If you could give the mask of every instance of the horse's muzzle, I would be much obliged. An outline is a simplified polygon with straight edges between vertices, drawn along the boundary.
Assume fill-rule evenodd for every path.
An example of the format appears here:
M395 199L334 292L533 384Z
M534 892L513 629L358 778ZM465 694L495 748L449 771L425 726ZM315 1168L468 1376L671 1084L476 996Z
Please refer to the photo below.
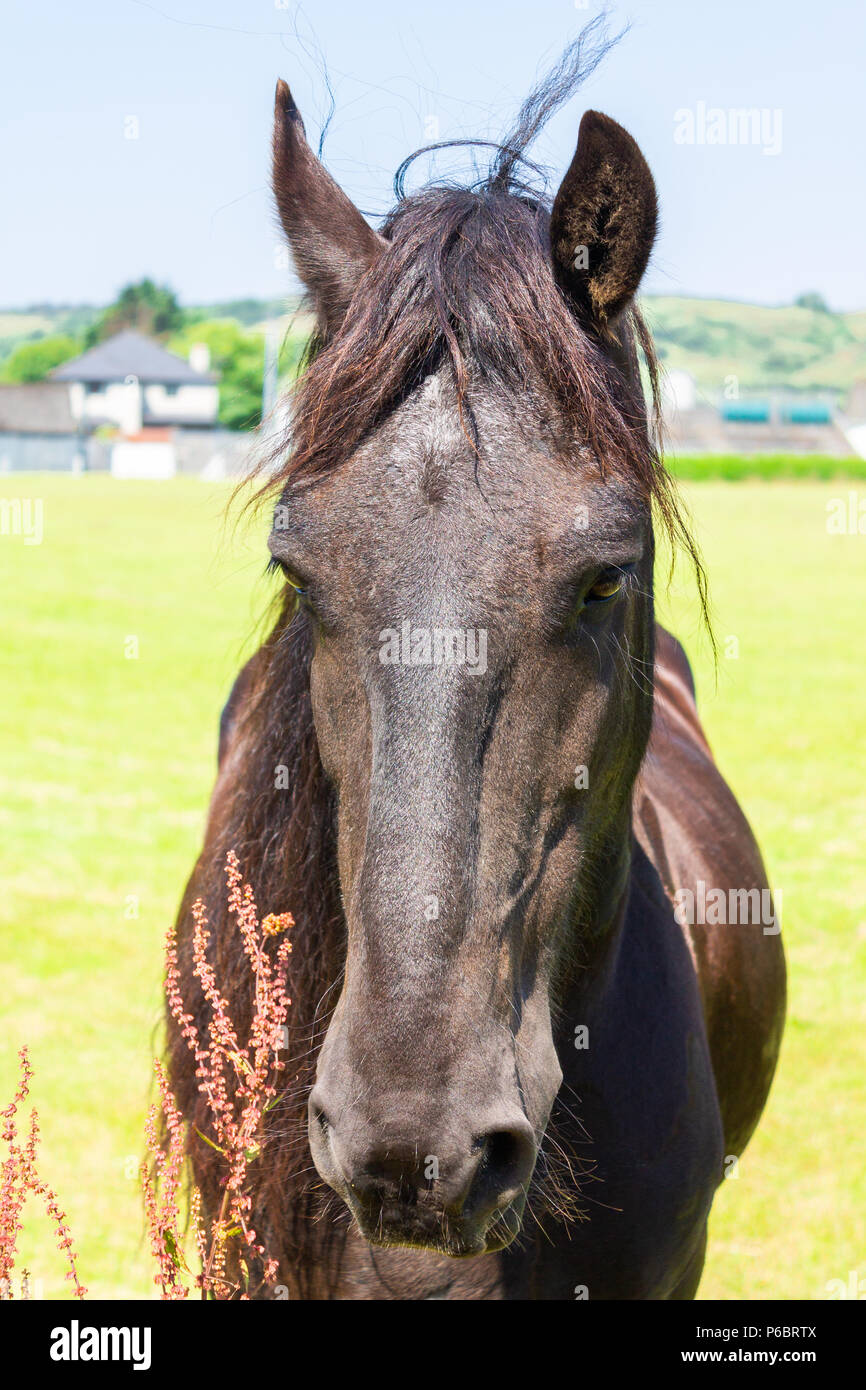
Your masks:
M521 1113L504 1117L501 1124L456 1146L452 1134L422 1140L395 1134L372 1135L364 1124L334 1121L324 1107L318 1086L310 1099L310 1137L312 1154L319 1173L347 1204L364 1238L375 1245L417 1247L459 1257L488 1253L506 1247L519 1231L524 1203L537 1156L537 1144L530 1124Z

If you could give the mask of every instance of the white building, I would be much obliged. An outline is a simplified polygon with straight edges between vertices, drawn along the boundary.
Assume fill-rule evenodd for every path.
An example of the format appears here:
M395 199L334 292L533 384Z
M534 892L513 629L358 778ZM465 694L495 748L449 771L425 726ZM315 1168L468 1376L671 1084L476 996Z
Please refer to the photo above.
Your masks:
M134 331L124 331L101 343L74 360L65 363L52 372L52 381L68 383L71 413L81 428L91 429L101 425L115 426L124 436L138 436L152 428L181 428L204 429L216 427L219 403L217 377L209 371L209 351L203 343L192 346L189 361L162 348L159 344Z

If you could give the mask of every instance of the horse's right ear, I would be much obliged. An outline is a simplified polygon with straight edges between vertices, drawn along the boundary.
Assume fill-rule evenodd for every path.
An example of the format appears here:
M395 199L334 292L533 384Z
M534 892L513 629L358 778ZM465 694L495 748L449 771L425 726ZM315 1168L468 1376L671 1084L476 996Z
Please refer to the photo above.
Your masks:
M303 123L287 84L280 79L276 87L273 145L273 189L279 214L299 276L312 298L323 336L330 337L339 328L360 277L388 243L374 231L316 158L306 139Z

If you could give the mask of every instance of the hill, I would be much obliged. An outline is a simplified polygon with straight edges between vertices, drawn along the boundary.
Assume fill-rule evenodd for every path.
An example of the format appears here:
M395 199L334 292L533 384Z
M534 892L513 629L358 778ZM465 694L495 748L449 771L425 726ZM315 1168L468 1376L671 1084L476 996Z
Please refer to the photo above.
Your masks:
M101 315L105 306L88 304L70 305L36 304L23 309L0 309L0 364L22 343L50 336L80 337ZM296 302L291 300L246 298L200 305L185 306L186 321L234 320L243 328L261 331L267 323L280 321L293 311Z
M793 306L769 307L731 301L676 297L649 296L642 301L664 367L688 370L706 393L721 392L727 376L736 375L741 391L781 386L807 391L830 390L846 395L856 380L866 378L866 312L838 314L826 310Z

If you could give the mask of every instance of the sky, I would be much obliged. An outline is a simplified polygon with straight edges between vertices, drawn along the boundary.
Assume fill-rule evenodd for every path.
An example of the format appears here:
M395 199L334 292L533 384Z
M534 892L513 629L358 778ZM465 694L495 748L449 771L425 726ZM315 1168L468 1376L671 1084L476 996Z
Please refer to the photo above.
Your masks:
M432 138L500 137L533 83L599 8L592 0L328 0L1 0L0 154L5 210L0 222L0 306L107 302L125 282L148 275L173 287L185 303L288 294L296 289L279 240L267 181L275 79L287 79L315 142L328 109L327 73L336 104L322 154L328 168L372 221L390 206L392 175L403 157ZM636 137L655 175L661 207L661 231L644 284L645 291L787 304L803 290L818 290L836 310L866 309L864 134L866 130L866 4L861 0L724 0L633 0L610 6L610 27L631 29L575 98L555 117L535 148L555 187L571 160L582 110L592 106L616 118ZM745 141L729 111L757 109L759 122Z

